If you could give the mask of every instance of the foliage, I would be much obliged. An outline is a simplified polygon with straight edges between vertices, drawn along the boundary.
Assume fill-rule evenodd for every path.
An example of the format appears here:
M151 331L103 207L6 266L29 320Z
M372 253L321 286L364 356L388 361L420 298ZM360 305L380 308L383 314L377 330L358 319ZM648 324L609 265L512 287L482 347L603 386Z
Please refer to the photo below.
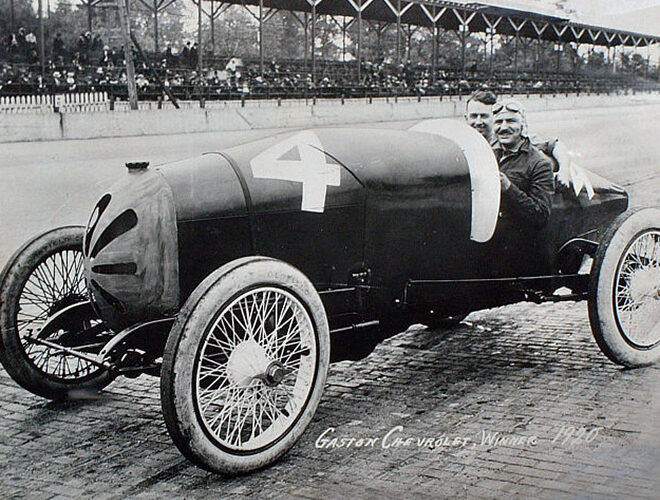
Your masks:
M492 56L493 70L498 71L512 71L517 63L518 71L581 72L603 75L612 69L602 51L577 52L575 47L564 44L560 53L552 44L519 41L517 53L514 38L497 37ZM257 8L232 5L214 20L212 35L209 15L204 15L202 35L204 48L222 58L234 57L255 58L259 56ZM264 24L264 58L268 61L309 58L311 53L311 15L281 11L276 13ZM440 30L438 34L438 68L443 69L459 69L463 60L468 71L484 71L491 67L490 47L484 35L472 34L467 37L464 53L457 33ZM168 5L166 1L156 0L167 7L158 13L159 59L168 44L177 53L187 42L196 42L196 7L191 3L177 0ZM357 55L357 21L343 33L342 26L349 18L320 16L316 22L315 57L327 60L354 60ZM88 9L79 3L73 4L60 1L53 10L45 14L44 24L47 56L56 33L61 33L66 47L74 47L80 35L89 29ZM361 57L364 61L392 63L396 61L396 24L366 21L362 23ZM433 34L429 29L404 25L401 34L401 62L415 64L430 64L433 52ZM122 46L114 0L97 1L91 17L91 32L100 35L105 45L116 48ZM131 0L130 18L133 32L145 50L151 52L155 49L153 0ZM21 27L38 34L38 17L31 1L14 0L14 31ZM647 60L641 55L618 52L617 62L620 72L643 75L647 74ZM6 44L10 26L10 0L0 0L0 26L2 42ZM552 2L562 16L571 14L572 3L565 0L556 0ZM214 5L205 0L203 7L207 13ZM307 43L303 25L308 20Z

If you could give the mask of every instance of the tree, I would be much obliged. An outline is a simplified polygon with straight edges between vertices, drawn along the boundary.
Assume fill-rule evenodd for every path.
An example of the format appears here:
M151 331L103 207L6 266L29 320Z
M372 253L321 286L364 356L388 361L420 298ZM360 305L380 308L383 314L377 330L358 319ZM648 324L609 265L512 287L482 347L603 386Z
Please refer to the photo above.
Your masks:
M132 31L144 49L153 52L157 46L159 54L168 43L174 46L182 45L186 35L192 37L193 33L185 33L184 20L188 14L185 9L182 1L176 1L168 4L168 0L162 1L144 0L144 2L138 1L131 2L130 14ZM154 4L158 11L158 42L156 45L155 34Z

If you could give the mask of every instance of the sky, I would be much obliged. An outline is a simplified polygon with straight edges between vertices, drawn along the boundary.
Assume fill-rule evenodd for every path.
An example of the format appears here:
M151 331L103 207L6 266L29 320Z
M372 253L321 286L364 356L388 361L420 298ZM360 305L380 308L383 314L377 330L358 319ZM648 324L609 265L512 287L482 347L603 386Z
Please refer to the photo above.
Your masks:
M526 10L530 10L546 14L567 17L576 22L652 34L660 35L660 0L475 0L479 2ZM470 3L474 0L457 0L466 3Z
M606 15L632 11L660 5L660 0L571 0L565 2L575 9L579 13L590 16L595 15Z

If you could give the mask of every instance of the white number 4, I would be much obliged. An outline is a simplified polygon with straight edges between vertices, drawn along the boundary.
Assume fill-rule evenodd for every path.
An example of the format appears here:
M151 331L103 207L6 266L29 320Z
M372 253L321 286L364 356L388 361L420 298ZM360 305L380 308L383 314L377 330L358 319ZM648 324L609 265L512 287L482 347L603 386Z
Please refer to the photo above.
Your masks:
M327 186L340 186L340 166L327 163L326 156L319 138L311 131L303 131L267 149L252 159L250 163L254 177L260 179L268 179L298 182L302 183L302 198L301 211L324 212Z

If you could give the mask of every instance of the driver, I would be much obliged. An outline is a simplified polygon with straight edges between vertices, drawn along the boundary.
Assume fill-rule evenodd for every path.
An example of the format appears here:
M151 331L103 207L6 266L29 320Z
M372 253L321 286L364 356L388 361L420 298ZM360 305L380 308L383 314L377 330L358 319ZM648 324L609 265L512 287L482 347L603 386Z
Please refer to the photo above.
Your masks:
M528 136L525 110L519 102L512 99L507 99L493 106L494 130L497 142L492 146L499 165L502 194L503 216L516 220L528 227L539 230L546 225L549 219L551 208L551 197L554 189L553 180L553 168L550 159L532 144Z

